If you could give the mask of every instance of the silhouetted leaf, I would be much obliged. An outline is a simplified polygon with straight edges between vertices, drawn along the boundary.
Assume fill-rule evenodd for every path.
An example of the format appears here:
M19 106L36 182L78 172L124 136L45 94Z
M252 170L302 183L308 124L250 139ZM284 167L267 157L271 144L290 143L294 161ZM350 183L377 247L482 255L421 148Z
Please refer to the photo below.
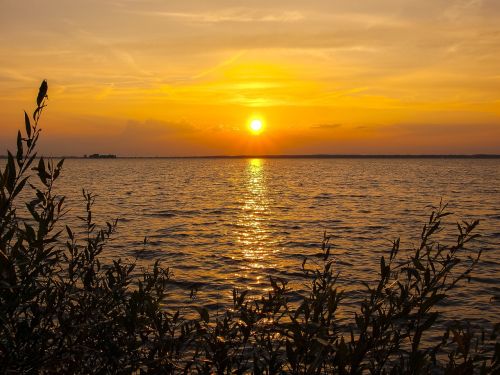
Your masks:
M432 313L431 313L427 320L422 324L421 329L422 331L426 331L427 330L433 325L437 318L438 318L439 314L438 312L434 312Z
M7 177L7 181L6 186L9 193L13 192L16 179L16 169L13 155L8 150L8 159L7 168L8 172Z
M26 133L28 138L31 138L31 126L29 117L26 112L24 112L25 118L25 123Z
M16 159L19 167L20 166L21 166L24 154L23 147L21 132L19 131L18 130L17 141L17 148Z
M70 227L66 225L66 230L69 238L72 240L74 239L74 235Z
M43 107L37 107L34 111L32 117L35 122L37 118L38 113L39 114Z
M46 80L44 80L41 84L37 98L37 106L40 107L44 98L47 96L48 85Z
M199 314L201 319L206 323L210 322L209 321L209 314L207 309L203 307L196 307L196 309Z
M26 183L29 178L29 177L30 176L26 177L18 183L15 189L14 190L13 195L12 193L13 198L17 196L23 189Z

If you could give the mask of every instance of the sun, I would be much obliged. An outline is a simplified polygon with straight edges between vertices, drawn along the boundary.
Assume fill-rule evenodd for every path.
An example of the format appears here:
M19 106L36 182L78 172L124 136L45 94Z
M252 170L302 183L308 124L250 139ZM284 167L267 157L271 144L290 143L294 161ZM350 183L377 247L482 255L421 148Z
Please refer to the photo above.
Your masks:
M251 132L255 135L260 134L263 130L263 121L260 119L252 119L249 123L249 127Z

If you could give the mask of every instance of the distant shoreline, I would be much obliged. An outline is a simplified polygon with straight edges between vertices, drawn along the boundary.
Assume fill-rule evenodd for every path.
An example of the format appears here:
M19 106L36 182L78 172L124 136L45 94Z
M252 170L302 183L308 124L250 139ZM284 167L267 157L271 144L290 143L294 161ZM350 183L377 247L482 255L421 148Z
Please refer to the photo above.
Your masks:
M111 158L92 158L81 156L43 156L49 158L82 159L88 160L133 159L500 159L500 154L455 154L447 155L419 154L412 155L399 154L380 155L376 154L372 155L350 154L316 154L294 155L288 155L220 155L198 156L118 156ZM6 159L7 155L1 155L0 159Z

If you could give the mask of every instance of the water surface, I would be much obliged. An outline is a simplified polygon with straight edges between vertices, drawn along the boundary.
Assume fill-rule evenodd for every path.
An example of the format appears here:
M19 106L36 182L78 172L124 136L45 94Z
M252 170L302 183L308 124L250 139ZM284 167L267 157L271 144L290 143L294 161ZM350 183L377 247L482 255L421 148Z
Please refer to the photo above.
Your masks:
M57 189L68 197L67 205L72 208L67 218L77 227L82 208L81 187L98 195L95 211L100 222L119 217L119 230L106 253L107 258L138 258L138 264L146 266L159 259L174 272L174 283L171 302L172 307L189 306L189 288L197 287L197 300L212 309L230 300L232 288L249 289L257 296L269 288L268 276L284 277L294 289L304 290L300 267L305 256L313 257L321 251L320 245L325 231L332 236L333 251L340 274L340 285L351 293L346 305L356 307L362 281L372 281L378 271L379 257L390 250L391 240L401 236L403 249L410 249L417 244L421 228L430 212L429 205L438 205L441 199L447 202L454 215L449 218L449 239L453 241L456 230L455 222L462 219L481 219L479 230L482 236L478 245L484 250L483 259L472 281L443 308L452 317L470 317L482 320L494 321L500 312L498 303L491 299L499 296L500 234L500 160L466 159L453 160L445 159L118 159L114 160L68 160ZM150 242L143 252L143 240L146 235Z

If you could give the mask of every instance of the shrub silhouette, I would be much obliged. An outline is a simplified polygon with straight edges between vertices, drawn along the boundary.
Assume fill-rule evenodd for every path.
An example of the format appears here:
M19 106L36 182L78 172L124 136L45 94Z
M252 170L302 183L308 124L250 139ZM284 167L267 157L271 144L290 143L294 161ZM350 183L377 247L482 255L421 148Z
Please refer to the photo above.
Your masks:
M40 135L39 121L46 104L48 87L45 80L40 87L32 117L25 112L25 132L17 134L17 153L9 153L0 181L0 370L4 373L71 373L78 374L117 373L284 374L376 374L467 373L500 374L500 344L497 338L500 324L476 334L467 322L450 322L440 340L433 344L431 331L440 317L436 306L446 300L449 292L470 276L482 253L468 248L469 242L474 240L477 221L458 224L458 233L452 245L444 244L435 239L448 213L444 204L436 208L423 228L419 246L403 260L399 259L399 240L395 240L388 256L381 257L378 282L366 286L366 296L352 321L345 323L336 316L344 295L336 286L338 275L331 255L330 238L325 234L322 246L322 259L305 259L301 268L308 281L309 293L301 296L299 302L291 302L291 291L284 280L271 278L272 291L258 299L250 300L244 291L233 290L233 306L214 319L204 307L198 307L199 318L186 318L166 308L170 274L157 261L151 269L133 273L136 265L117 260L105 265L100 256L116 227L116 221L99 228L94 221L91 210L96 196L83 190L87 215L82 218L86 233L81 239L61 221L65 212L64 198L54 192L54 183L62 172L63 160L56 163L41 158L35 163L37 142ZM31 217L23 219L17 215L19 194L32 196L23 203ZM30 170L36 171L37 183L30 184Z

